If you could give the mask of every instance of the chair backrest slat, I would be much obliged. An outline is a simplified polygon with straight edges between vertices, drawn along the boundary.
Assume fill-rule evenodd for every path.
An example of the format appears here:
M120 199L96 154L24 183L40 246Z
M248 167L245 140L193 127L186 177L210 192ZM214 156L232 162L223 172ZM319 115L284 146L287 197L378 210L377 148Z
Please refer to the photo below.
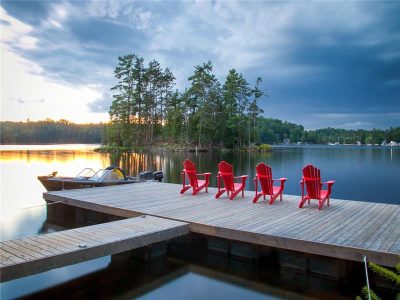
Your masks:
M234 181L233 166L228 163L224 161L222 161L218 164L219 176L220 174L224 183L225 188L229 191L233 191L234 189Z
M187 159L183 162L184 171L189 180L190 185L195 188L198 187L198 182L196 174L197 172L195 163Z
M256 174L259 180L262 190L264 194L272 195L273 193L272 171L271 167L262 162L263 163L259 163L256 167Z
M320 198L321 186L321 182L320 169L317 168L310 164L307 164L303 169L303 179L305 182L306 187L308 195L312 198L316 198L318 199Z

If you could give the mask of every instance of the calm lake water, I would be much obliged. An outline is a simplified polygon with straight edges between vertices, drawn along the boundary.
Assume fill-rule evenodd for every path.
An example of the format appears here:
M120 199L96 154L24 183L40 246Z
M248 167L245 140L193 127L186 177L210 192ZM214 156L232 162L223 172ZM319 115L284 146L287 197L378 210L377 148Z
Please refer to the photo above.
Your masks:
M46 206L41 194L45 191L36 176L49 174L54 171L59 171L59 175L75 175L85 167L97 169L116 164L123 168L130 176L137 176L142 170L164 170L164 182L179 183L183 159L188 158L196 162L198 171L216 174L218 161L225 160L233 164L237 175L248 174L249 178L246 189L253 191L253 181L256 164L263 161L272 166L274 178L288 177L284 193L299 195L301 191L299 184L302 167L309 162L321 168L323 180L336 180L331 198L337 198L373 202L400 204L400 149L384 147L323 146L277 147L270 153L188 153L126 154L119 157L92 152L94 145L17 146L4 146L0 146L1 215L1 241L64 229L50 226L46 221ZM274 280L276 274L265 275L256 283L267 288L250 288L248 284L239 284L234 280L225 280L223 275L219 274L218 280L213 276L207 276L207 272L200 272L187 264L171 263L160 268L159 284L145 292L129 294L129 298L156 299L205 299L229 298L233 299L293 299L309 293L317 298L329 299L329 289L321 294L309 291L296 287L288 294L287 288L281 289L282 282ZM72 292L70 284L76 288L76 282L89 282L89 287L82 288L93 294L102 293L104 287L98 286L96 282L103 278L116 277L122 272L127 272L126 277L133 276L124 266L114 267L109 256L87 262L0 284L1 299L15 298L32 294L37 298L45 298L54 293L62 295L64 288ZM140 286L140 280L135 279L136 284L124 281L124 291L145 290L142 286L156 279L151 276ZM120 289L108 290L110 297L120 297ZM216 186L215 176L213 176L211 185ZM174 274L179 270L177 277L167 274ZM337 287L333 286L331 291L337 291ZM350 298L355 296L349 293Z

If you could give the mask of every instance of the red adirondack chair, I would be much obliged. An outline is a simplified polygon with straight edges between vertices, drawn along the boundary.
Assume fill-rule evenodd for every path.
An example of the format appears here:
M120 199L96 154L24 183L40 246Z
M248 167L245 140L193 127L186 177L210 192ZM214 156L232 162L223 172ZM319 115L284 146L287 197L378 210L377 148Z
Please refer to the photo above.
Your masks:
M201 190L205 188L206 193L208 192L209 178L211 175L211 173L207 173L197 174L196 165L191 161L187 159L183 162L184 169L182 173L181 172L183 188L181 189L180 194L182 194L186 191L191 188L193 188L193 190L192 194L195 195ZM187 186L186 181L186 176L188 179L189 183ZM199 177L203 177L205 179L198 179Z
M229 197L230 194L230 200L233 200L236 195L241 191L242 193L242 197L244 197L244 191L246 180L248 176L245 175L234 177L233 166L224 161L221 161L218 166L219 171L217 176L217 180L218 192L214 198L219 198L225 191ZM240 183L235 183L235 179L241 179ZM225 187L222 190L221 186L221 179Z
M314 199L319 200L318 209L321 209L326 201L329 207L329 200L331 192L332 186L336 181L328 181L324 183L321 182L320 169L317 168L310 164L307 164L303 169L303 177L300 182L302 190L302 198L299 204L299 208L302 208L305 202L308 201L310 204L310 199ZM324 184L327 184L327 190L322 189ZM304 195L304 185L308 194Z
M255 196L252 203L256 203L261 196L265 199L268 194L270 197L269 204L273 204L273 203L279 195L282 202L282 193L284 189L284 184L287 178L274 179L272 177L272 170L269 166L262 162L256 166L256 176L254 180L255 182ZM280 185L278 186L273 185L274 181L280 181ZM261 186L261 191L258 193L258 182Z

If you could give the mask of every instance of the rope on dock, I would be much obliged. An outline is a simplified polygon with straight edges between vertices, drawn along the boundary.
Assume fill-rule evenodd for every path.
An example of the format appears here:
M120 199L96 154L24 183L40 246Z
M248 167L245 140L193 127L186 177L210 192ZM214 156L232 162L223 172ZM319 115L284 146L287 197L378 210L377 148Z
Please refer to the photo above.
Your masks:
M49 203L47 203L39 205L34 206L26 207L21 208L20 210L24 210L29 209L36 208L44 206L48 206L59 203L61 203L65 200L60 200L55 202Z
M367 258L364 254L363 259L365 268L366 280L368 292L368 299L371 300L371 296L369 282L368 273L367 262Z

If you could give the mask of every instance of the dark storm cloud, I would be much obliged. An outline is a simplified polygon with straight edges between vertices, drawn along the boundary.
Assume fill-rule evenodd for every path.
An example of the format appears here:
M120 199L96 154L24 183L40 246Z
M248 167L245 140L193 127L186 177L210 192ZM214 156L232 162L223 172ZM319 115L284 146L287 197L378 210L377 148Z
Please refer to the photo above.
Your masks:
M26 1L12 1L2 0L1 5L9 14L20 20L31 25L36 25L40 24L41 20L48 15L51 7L52 1L34 1L30 0Z
M388 7L382 4L368 3L363 3L363 10L374 10L375 18L369 25L353 31L345 30L341 27L308 29L308 28L290 28L285 32L295 42L290 49L283 49L283 54L285 62L280 68L290 66L314 70L308 74L289 74L283 78L276 78L273 71L268 73L270 96L265 110L274 116L290 120L302 124L307 128L315 128L327 126L349 128L366 128L396 126L400 125L400 37L398 29L400 25L400 19L395 17L399 12L399 5L394 3L388 3ZM296 113L293 112L293 104L296 108ZM391 116L387 112L395 112Z
M209 60L213 61L215 74L223 82L229 69L234 68L243 73L252 86L257 77L261 76L269 97L262 103L266 117L274 117L301 124L307 128L332 127L355 128L384 128L400 124L400 2L357 2L335 1L330 2L214 1L179 2L175 1L86 1L59 2L45 1L4 1L0 4L10 15L32 26L31 36L37 39L37 47L29 49L23 48L16 42L13 49L20 55L38 63L49 78L70 84L96 84L104 91L114 85L113 72L118 56L130 53L135 53L145 58L146 62L155 57L163 67L170 67L177 78L177 87L181 90L188 84L187 79L193 71L193 67ZM106 111L111 103L111 97L105 96L89 105L92 111Z

